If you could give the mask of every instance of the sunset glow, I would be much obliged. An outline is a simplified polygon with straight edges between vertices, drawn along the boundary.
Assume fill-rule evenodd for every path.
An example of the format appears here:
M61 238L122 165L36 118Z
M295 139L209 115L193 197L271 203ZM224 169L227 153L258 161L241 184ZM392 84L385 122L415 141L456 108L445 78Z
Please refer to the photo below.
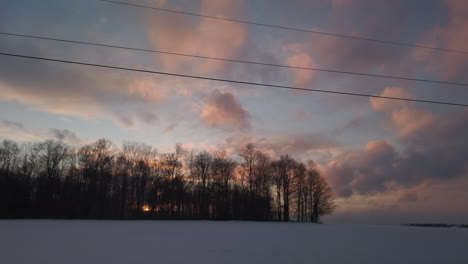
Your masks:
M323 0L301 1L262 0L132 1L150 6L304 30L289 30L119 5L97 1L46 1L9 1L0 11L0 31L136 48L140 51L5 35L0 35L1 52L191 76L378 96L370 97L323 93L181 77L13 57L0 56L0 142L6 139L23 143L40 142L50 139L61 141L77 149L102 138L108 139L113 143L111 156L117 160L117 150L124 142L141 142L154 146L147 151L153 156L172 153L177 143L184 151L183 163L188 164L193 155L205 150L214 156L222 152L237 162L239 150L249 143L273 160L287 154L307 165L312 160L330 185L338 206L334 214L323 218L330 223L468 222L468 107L377 98L390 97L468 104L468 55L453 51L468 51L468 0L433 0L423 1ZM130 171L142 179L150 170L158 175L174 166L153 162L146 171ZM148 200L125 206L142 215L158 208ZM127 176L121 172L132 164L121 162L115 170L120 180ZM342 71L388 76L384 78L332 72ZM309 31L327 32L355 37L347 38L314 33ZM186 54L193 57L164 54L147 50ZM186 183L198 184L201 180L187 177ZM414 43L410 45L394 45L385 42ZM452 50L448 52L414 45ZM383 40L381 42L365 41L359 38ZM238 61L258 62L266 65L242 63ZM410 79L434 80L434 82L415 81ZM328 69L320 71L299 68Z

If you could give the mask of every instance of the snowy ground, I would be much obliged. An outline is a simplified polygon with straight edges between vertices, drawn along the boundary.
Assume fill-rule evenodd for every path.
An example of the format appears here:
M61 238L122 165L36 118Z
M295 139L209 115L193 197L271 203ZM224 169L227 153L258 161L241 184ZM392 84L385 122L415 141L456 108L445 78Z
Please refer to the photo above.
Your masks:
M425 263L468 263L468 229L450 228L387 227L381 226L323 225L296 223L217 222L201 221L98 221L9 220L0 222L0 263L11 264L19 263L80 264L163 263L188 263L192 264L227 263L243 264L248 263L329 263L364 264L405 263L412 264Z

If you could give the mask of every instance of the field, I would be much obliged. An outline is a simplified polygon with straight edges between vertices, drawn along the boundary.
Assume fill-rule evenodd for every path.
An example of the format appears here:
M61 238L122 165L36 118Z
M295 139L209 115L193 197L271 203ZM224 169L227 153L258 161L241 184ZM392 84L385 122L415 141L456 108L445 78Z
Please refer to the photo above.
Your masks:
M302 223L219 222L203 221L73 221L51 220L1 220L0 225L0 263L92 264L151 263L189 263L193 264L230 263L242 264L249 263L331 263L370 264L401 263L420 264L439 263L468 263L468 229L452 228L434 228L386 226L330 225L318 225Z

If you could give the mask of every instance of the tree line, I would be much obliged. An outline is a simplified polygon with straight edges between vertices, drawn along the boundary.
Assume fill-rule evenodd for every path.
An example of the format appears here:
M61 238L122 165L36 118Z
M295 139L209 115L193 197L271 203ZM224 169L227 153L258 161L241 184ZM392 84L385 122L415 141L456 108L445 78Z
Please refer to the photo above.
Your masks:
M61 141L47 140L42 142L21 144L8 140L3 140L0 146L0 218L109 219L192 219L319 222L321 216L332 213L335 207L330 186L320 174L315 163L310 161L305 164L286 155L273 159L249 143L234 155L222 150L211 153L204 151L197 153L185 150L178 144L173 152L158 154L155 148L144 143L127 142L119 149L110 140L100 139L93 143L79 147L70 146Z

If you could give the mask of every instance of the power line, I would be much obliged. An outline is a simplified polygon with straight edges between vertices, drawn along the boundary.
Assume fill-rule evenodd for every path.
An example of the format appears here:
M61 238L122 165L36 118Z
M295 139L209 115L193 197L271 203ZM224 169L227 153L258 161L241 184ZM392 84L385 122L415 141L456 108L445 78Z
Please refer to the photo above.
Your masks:
M5 32L0 32L0 35L12 36L29 38L62 42L76 44L80 44L87 45L110 48L122 49L135 51L139 51L163 54L204 59L232 62L256 65L286 68L304 70L323 72L361 76L374 77L379 78L392 79L421 82L441 84L449 85L468 86L468 83L464 83L441 81L435 80L414 78L397 76L375 74L355 72L343 71L327 69L292 66L282 64L278 64L232 59L223 58L207 56L173 52L149 49L122 46L89 42L80 41L63 39L39 36L22 34Z
M96 0L98 1L128 6L151 9L161 11L200 17L232 22L260 26L264 27L303 32L338 37L359 40L381 43L393 45L404 46L418 48L429 49L447 52L457 53L464 54L468 54L468 51L449 49L415 44L400 42L383 40L372 38L361 37L349 35L312 30L296 28L284 26L274 25L262 23L243 20L228 18L224 18L213 16L189 12L156 7L137 4L123 2L111 0Z
M336 91L325 90L306 88L260 83L233 80L200 76L181 74L147 70L146 70L99 64L96 64L81 62L40 57L6 53L0 52L0 56L5 56L22 58L38 60L64 63L88 66L121 70L154 74L163 75L186 78L195 79L207 80L211 81L232 83L256 86L270 87L282 89L296 90L314 92L354 96L395 100L426 103L444 105L468 107L468 104L455 103L449 102L416 99L396 97L384 96L367 94Z

